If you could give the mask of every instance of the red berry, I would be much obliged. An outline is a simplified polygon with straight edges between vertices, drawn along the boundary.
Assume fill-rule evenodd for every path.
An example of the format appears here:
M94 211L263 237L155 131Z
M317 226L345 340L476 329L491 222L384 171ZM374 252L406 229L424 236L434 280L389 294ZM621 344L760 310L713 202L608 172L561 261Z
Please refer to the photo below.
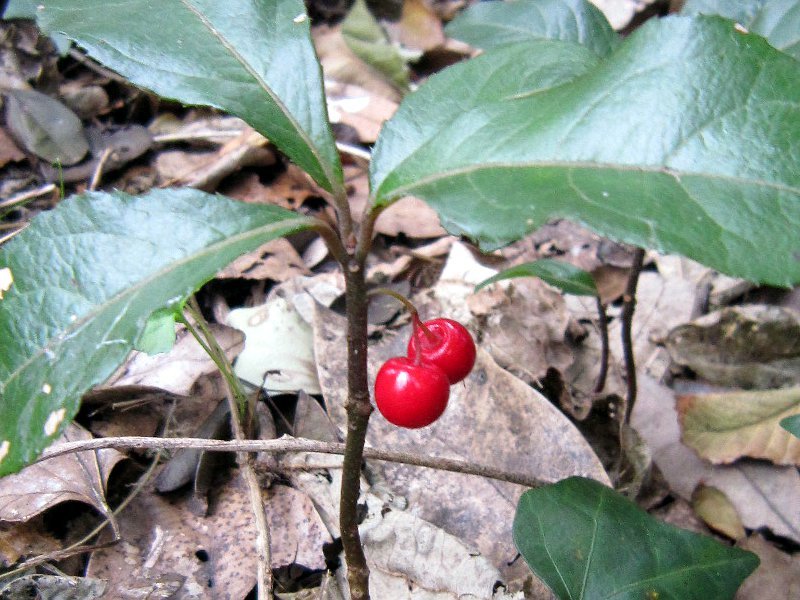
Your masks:
M417 345L419 348L421 361L434 364L447 374L450 384L454 384L464 379L473 368L476 357L476 349L475 344L468 330L455 320L444 318L437 318L424 323L424 329L419 323L415 324L414 331L408 345L408 358L416 359Z
M394 357L386 361L378 372L375 383L375 401L378 409L388 421L400 427L419 428L433 423L445 410L449 396L449 382L446 374L435 365L417 362L405 357Z

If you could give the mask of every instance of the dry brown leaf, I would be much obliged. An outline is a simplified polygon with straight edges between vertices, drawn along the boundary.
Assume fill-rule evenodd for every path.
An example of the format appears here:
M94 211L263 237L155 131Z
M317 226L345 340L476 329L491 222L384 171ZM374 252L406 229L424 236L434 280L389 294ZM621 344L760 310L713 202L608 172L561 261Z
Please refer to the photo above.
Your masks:
M328 110L331 123L342 123L355 129L362 143L371 144L376 141L383 125L397 111L398 103L359 86L332 81L326 81L325 86L326 95L328 99Z
M207 517L199 517L191 513L182 502L174 502L148 491L141 492L119 517L122 540L117 545L94 552L87 569L87 575L107 580L109 597L121 600L140 600L156 589L160 581L178 582L180 594L174 597L198 599L244 598L256 583L255 527L247 492L239 476L218 488L218 495L211 505L212 514ZM321 545L331 541L306 495L285 486L277 486L262 492L272 537L272 567L297 563L312 569L325 568Z
M677 327L669 332L666 343L670 355L676 363L687 366L710 382L729 387L768 389L800 384L800 319L796 313L790 310L772 306L750 305L724 309L704 316L690 323Z
M724 493L715 487L701 484L695 490L692 496L692 507L697 514L708 526L732 539L736 540L744 538L746 534L740 518L736 509Z
M406 197L394 203L388 208L382 211L375 224L376 233L392 236L403 234L411 238L431 238L445 236L446 232L441 226L436 212L421 200L411 197ZM361 218L369 200L369 185L367 173L356 167L345 167L345 173L353 216L357 219Z
M523 382L499 367L486 352L479 350L476 366L464 383L452 387L448 410L432 425L420 430L398 429L377 415L371 421L367 436L370 445L451 458L457 458L536 476L548 481L556 481L574 474L581 474L607 483L607 477L594 453L572 424L548 401ZM397 492L407 496L412 513L475 545L495 565L507 565L517 555L509 536L516 502L523 490L522 486L401 465L383 464L374 466L382 479ZM346 364L344 318L320 308L315 324L315 348L321 385L329 414L341 429L345 425ZM391 356L403 355L410 330L408 326L370 349L370 376L372 381L379 365ZM515 568L500 567L507 575L522 575L528 569L518 563ZM470 491L464 494L466 483Z
M151 355L141 352L133 352L126 362L108 382L106 386L121 386L132 385L156 387L177 395L189 395L193 385L201 376L215 372L217 368L214 362L185 328L181 328L176 335L176 343L169 353ZM218 324L211 324L210 328L229 360L233 360L242 350L244 338L241 332L233 328Z
M340 25L334 26L320 25L312 30L313 41L326 78L343 83L357 85L380 97L384 98L392 102L399 103L401 96L400 92L383 77L380 73L356 56L348 46L342 35Z
M425 52L444 44L445 38L441 19L433 10L428 0L404 0L400 21L396 23L386 23L385 26L392 40L400 43L403 47L421 52Z
M487 558L458 538L406 511L388 510L376 496L368 495L366 499L369 514L360 527L364 547L371 573L370 590L373 597L397 600L416 597L424 591L430 600L446 600L454 598L491 598L496 582L502 579L500 573Z
M10 162L18 162L25 159L26 155L19 148L3 127L0 127L0 169Z
M776 534L800 541L800 511L796 511L797 500L800 496L800 476L796 467L781 467L760 462L741 461L732 465L712 465L702 460L689 448L681 443L674 393L640 370L638 376L639 392L632 416L632 424L651 449L653 458L673 492L688 500L700 481L723 491L738 511L745 527L749 529L768 527Z
M217 278L239 278L283 282L295 276L308 273L302 258L288 240L284 238L278 238L264 244L255 250L239 257L231 264L217 274Z
M800 413L800 386L778 390L688 395L678 397L677 408L682 431L682 441L702 457L716 464L728 464L742 457L762 458L781 465L800 465L800 440L778 425L782 419Z
M0 521L25 522L44 511L58 504L69 501L76 501L88 504L105 516L111 516L111 511L106 501L106 483L115 465L126 457L112 448L68 454L30 465L19 472L0 479ZM75 423L71 423L61 437L50 448L56 448L60 443L92 439L91 434Z
M741 548L754 552L758 555L761 562L756 571L747 578L736 593L735 600L792 600L800 597L800 555L790 555L780 551L759 535L753 535L737 545Z
M32 556L45 554L62 549L62 544L44 527L41 519L32 519L23 523L0 523L0 566L7 567L17 562L21 559Z

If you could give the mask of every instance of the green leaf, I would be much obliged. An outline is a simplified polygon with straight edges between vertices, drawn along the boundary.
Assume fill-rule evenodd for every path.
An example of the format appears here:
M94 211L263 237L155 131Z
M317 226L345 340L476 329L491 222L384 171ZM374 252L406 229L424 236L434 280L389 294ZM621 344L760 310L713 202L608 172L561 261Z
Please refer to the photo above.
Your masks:
M17 471L36 458L76 414L82 393L106 379L127 356L154 311L180 307L184 299L234 258L274 238L312 226L314 220L274 206L250 205L188 189L156 190L139 198L120 193L90 193L63 201L56 209L40 215L21 233L0 249L0 274L5 273L0 306L0 442L0 476Z
M410 81L408 67L396 48L392 46L383 30L368 9L364 0L356 0L346 18L342 23L342 35L347 45L359 58L382 74L400 91L404 93L408 91Z
M598 57L583 47L554 41L535 41L514 44L496 49L447 69L431 77L419 91L406 97L393 119L387 122L380 134L370 166L373 195L377 190L377 185L416 153L421 151L443 131L447 130L462 118L461 114L473 114L483 107L498 102L540 92L567 82L598 66ZM441 98L458 98L458 110L441 110Z
M162 96L188 104L213 106L239 116L268 138L327 190L342 189L341 167L328 121L320 68L310 39L309 22L302 0L273 0L262 2L247 0L163 0L155 3L148 0L43 0L37 15L40 26L47 32L62 32L77 42L94 58L122 74L136 84L152 90Z
M591 274L569 263L550 259L541 259L536 261L517 265L503 271L483 281L476 286L476 291L492 283L506 279L522 277L537 277L566 293L584 296L597 296L597 290L594 279Z
M717 14L736 21L750 31L762 35L775 47L800 60L800 0L746 0L738 2L730 2L730 0L688 0L683 9L683 14Z
M453 20L446 28L447 35L465 42L477 48L489 49L510 43L535 39L558 40L584 45L599 56L606 56L619 44L619 38L599 9L586 0L515 0L505 1L493 0L473 4Z
M800 439L800 415L793 416L787 417L780 421L780 425L786 430L796 437Z
M574 220L612 239L687 256L726 273L759 282L787 286L800 281L800 69L800 63L770 47L761 37L739 33L731 22L715 17L674 17L647 22L595 68L560 85L523 91L503 100L466 103L463 110L430 126L424 124L422 107L442 97L470 97L490 79L505 76L492 69L473 78L471 62L452 67L410 97L383 130L370 167L374 204L385 205L408 194L424 198L439 214L443 225L452 233L470 236L488 250L510 243L556 217ZM500 49L486 53L482 65L489 68ZM529 66L541 59L533 53L525 59ZM423 130L421 143L409 133Z
M533 571L542 578L559 598L613 598L617 600L667 599L694 600L731 599L740 584L760 563L754 553L723 545L709 537L686 531L658 521L616 492L595 481L574 476L558 483L524 493L519 502L513 526L514 543Z

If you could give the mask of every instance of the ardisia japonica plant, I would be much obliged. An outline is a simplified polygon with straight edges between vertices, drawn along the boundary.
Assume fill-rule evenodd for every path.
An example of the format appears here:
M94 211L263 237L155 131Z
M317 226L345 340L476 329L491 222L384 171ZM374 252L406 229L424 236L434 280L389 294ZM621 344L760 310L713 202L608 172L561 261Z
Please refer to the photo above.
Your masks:
M366 264L378 215L394 202L410 194L430 203L448 232L470 238L487 251L520 239L553 218L571 219L605 236L640 247L682 254L731 275L782 287L800 282L800 66L789 44L770 41L723 17L699 15L650 20L623 41L597 10L582 0L523 0L477 4L451 24L447 32L485 51L434 76L405 98L395 116L385 124L371 155L369 204L358 222L351 212L336 144L329 125L320 66L311 43L309 17L301 0L124 0L40 0L34 14L44 32L65 34L95 59L156 94L192 105L208 105L238 116L267 138L324 189L337 217L334 224L272 206L247 204L189 189L161 189L136 197L118 192L92 192L65 199L0 249L0 476L16 472L36 459L76 415L82 393L107 379L156 326L182 319L190 296L234 258L272 239L302 230L318 232L341 267L346 284L348 414L340 502L340 527L352 599L369 597L369 570L360 541L357 506L365 437L372 409L368 376ZM754 555L658 523L610 489L587 479L574 478L527 492L521 499L513 531L520 553L559 597L729 598L758 562ZM376 389L377 400L405 426L421 426L447 403L448 387L464 374L446 365L430 367L427 331L439 337L443 321L417 324L408 356L391 360ZM404 406L400 377L412 377L432 406L423 417ZM248 433L246 399L239 398L232 420L238 436ZM468 348L446 351L466 368ZM636 280L628 289L632 313Z

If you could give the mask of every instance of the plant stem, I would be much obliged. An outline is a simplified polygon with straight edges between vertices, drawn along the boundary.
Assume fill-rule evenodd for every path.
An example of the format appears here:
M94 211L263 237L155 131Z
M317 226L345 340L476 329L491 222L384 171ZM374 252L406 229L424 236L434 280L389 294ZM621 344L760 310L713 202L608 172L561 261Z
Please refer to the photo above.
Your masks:
M602 392L605 386L607 376L609 359L609 345L608 322L608 318L606 306L598 295L596 299L598 315L598 324L600 332L601 344L600 370L597 377L595 385L593 389L593 393L598 394Z
M358 515L357 506L360 492L361 466L368 423L372 408L369 394L367 364L367 319L368 297L366 287L364 261L353 256L344 267L346 287L348 374L348 396L345 407L347 414L347 424L340 499L340 530L348 572L348 581L352 600L367 600L369 596L369 570L363 550L358 529Z
M644 248L636 248L631 269L623 299L623 305L621 315L621 332L626 378L627 391L624 409L622 413L621 425L628 425L637 393L637 385L632 336L632 325L636 302L636 291L639 277L643 264L645 253Z
M232 365L208 326L197 302L193 295L187 304L187 310L193 317L196 327L183 317L183 323L213 360L220 371L226 384L227 398L231 416L231 428L237 441L244 441L254 429L255 417L255 405L249 401L238 378L233 371ZM256 587L258 600L267 600L272 597L273 584L271 566L270 532L264 508L260 485L255 470L252 455L244 452L237 452L237 461L246 485L257 532L255 543L257 560L257 572Z

